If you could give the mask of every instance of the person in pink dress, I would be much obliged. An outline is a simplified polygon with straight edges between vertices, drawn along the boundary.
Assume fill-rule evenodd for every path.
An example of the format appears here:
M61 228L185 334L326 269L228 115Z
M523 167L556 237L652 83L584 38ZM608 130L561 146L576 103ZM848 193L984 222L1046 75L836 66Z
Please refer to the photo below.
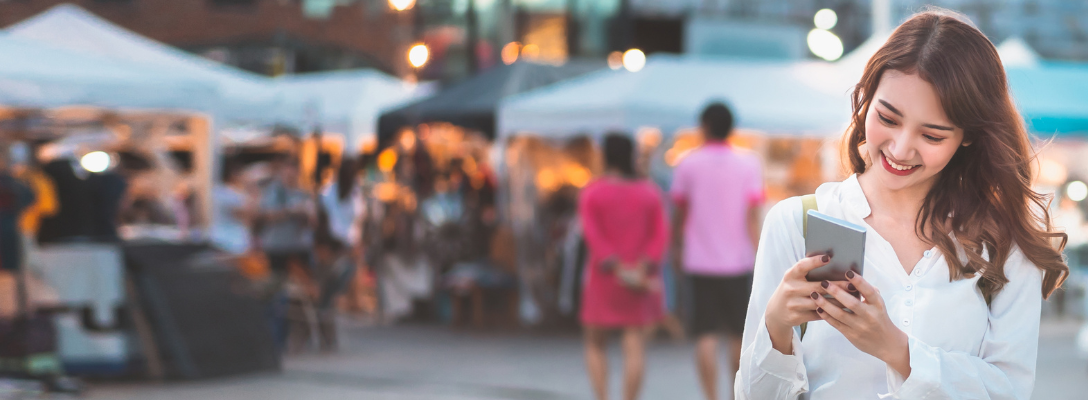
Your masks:
M661 191L650 180L636 176L634 164L634 143L626 136L611 134L604 139L606 174L583 189L579 202L579 212L589 253L581 316L583 325L587 369L597 400L608 399L606 342L610 332L621 331L624 357L624 399L635 400L640 390L644 367L644 346L651 328L664 317L660 264L668 243L669 233Z

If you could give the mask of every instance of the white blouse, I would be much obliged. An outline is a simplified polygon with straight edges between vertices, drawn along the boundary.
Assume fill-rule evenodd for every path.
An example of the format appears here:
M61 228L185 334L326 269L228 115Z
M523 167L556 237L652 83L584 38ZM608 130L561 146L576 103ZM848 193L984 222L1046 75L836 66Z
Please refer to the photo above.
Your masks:
M908 335L911 373L906 380L880 360L855 348L841 333L823 321L809 322L803 341L795 328L792 355L785 355L773 349L764 318L767 303L787 270L803 257L802 204L799 197L782 200L771 209L765 221L756 258L753 288L746 319L740 368L735 381L735 399L885 399L1029 399L1034 386L1042 296L1042 271L1027 260L1019 248L1014 248L1004 266L1009 282L988 306L976 285L979 275L951 282L945 257L935 248L927 251L909 275L904 271L890 244L863 221L872 212L855 175L842 182L821 184L816 193L819 212L869 228L866 236L864 278L880 290L892 322ZM961 260L966 261L964 250L960 248Z

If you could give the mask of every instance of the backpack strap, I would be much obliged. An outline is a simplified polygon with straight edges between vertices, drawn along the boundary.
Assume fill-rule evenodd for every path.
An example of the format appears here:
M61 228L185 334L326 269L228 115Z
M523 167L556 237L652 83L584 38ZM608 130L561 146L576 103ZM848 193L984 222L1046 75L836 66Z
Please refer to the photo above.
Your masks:
M808 216L808 210L818 210L817 200L815 194L809 194L801 197L802 205L802 222L803 220L802 229L803 237L807 238ZM800 325L800 337L802 340L807 329L807 322Z

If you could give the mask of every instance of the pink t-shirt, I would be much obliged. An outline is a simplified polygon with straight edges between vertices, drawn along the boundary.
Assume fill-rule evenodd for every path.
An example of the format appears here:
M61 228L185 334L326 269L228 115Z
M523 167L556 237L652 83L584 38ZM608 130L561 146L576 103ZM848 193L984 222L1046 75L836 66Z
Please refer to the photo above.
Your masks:
M749 208L763 202L764 192L760 161L756 155L739 153L727 145L710 143L692 152L675 168L670 193L674 201L686 203L688 208L684 229L683 261L686 272L703 275L734 276L750 272L754 265L753 238L749 237L747 221Z

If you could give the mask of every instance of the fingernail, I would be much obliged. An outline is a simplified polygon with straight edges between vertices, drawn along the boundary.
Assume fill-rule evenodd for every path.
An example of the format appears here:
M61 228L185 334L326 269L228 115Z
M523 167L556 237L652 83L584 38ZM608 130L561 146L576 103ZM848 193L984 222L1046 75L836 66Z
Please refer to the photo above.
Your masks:
M853 279L855 275L855 274L852 270L848 270L848 271L846 274L846 275L848 279Z
M829 288L829 284L830 285L828 281L823 281L822 283L821 281L821 286L826 289Z
M823 312L824 314L824 310L823 309L818 307L817 310L817 312L822 314Z
M848 287L847 287L849 291L857 291L856 287L852 284L848 284Z
M829 261L829 256L825 255L822 258L822 262L826 262L825 263Z
M813 300L817 300L819 296L820 295L816 292L812 292L810 295L810 296Z

